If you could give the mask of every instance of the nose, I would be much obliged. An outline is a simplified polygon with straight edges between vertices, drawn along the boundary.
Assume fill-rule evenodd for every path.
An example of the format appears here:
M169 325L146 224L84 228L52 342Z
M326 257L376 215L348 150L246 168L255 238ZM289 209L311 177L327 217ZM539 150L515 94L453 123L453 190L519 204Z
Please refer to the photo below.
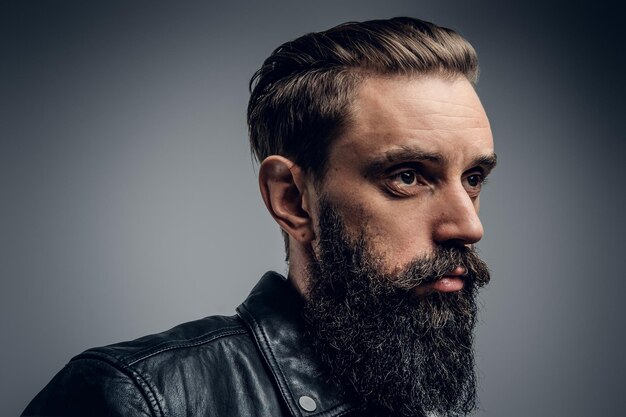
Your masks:
M437 244L448 245L470 245L479 241L482 237L484 232L483 227L478 215L478 200L471 198L461 184L457 186L449 186L440 196L438 215L435 219L433 234L433 238Z

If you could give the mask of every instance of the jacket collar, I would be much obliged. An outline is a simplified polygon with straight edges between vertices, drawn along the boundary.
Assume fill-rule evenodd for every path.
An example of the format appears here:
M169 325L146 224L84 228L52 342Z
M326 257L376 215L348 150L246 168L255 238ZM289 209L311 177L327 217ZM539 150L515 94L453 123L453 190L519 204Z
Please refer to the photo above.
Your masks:
M301 317L302 299L292 283L276 272L268 272L261 279L244 302L237 309L238 314L248 326L292 415L299 417L327 417L343 415L351 411L363 408L363 402L342 394L339 388L326 380L312 349L303 339L303 321ZM311 403L303 397L308 397L314 401L315 409L311 411Z

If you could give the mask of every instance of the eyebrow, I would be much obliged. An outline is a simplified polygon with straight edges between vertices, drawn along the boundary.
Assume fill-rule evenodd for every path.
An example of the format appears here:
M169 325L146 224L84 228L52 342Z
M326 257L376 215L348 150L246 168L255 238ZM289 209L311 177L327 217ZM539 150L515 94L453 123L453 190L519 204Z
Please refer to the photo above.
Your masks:
M485 176L487 174L495 168L497 164L497 156L494 152L493 154L480 156L474 159L471 164L471 167L475 167L479 166L483 168Z
M383 172L389 165L412 161L426 161L438 163L442 163L445 159L442 154L437 153L427 152L423 150L411 147L401 147L399 148L390 150L385 152L384 154L373 157L367 162L364 174L367 177L378 175Z
M382 155L373 158L367 162L365 170L365 176L367 177L378 174L384 171L389 165L407 162L426 161L441 164L446 162L447 158L442 154L434 152L428 152L417 148L409 147L400 147L400 148L387 151ZM491 154L478 156L472 160L469 167L482 167L485 174L489 173L497 165L497 155L493 153Z

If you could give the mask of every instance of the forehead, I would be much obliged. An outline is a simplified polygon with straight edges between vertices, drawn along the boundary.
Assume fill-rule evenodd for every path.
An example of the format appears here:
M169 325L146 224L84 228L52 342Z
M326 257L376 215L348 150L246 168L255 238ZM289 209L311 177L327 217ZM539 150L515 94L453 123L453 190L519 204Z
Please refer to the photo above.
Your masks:
M493 153L493 142L488 119L478 97L469 81L462 77L450 78L437 75L424 76L380 77L366 78L360 85L351 109L350 122L344 133L332 144L330 151L330 165L354 163L399 150L415 150L421 152L441 155L447 161L462 164L464 160Z

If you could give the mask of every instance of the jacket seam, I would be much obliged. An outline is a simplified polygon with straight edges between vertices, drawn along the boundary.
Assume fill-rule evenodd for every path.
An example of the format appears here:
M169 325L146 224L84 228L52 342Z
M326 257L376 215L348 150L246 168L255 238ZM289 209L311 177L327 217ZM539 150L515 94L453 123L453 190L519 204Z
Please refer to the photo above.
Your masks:
M149 408L151 415L157 417L166 415L165 411L158 400L157 394L153 388L140 373L131 369L123 363L117 363L118 361L114 358L109 358L106 354L104 358L97 355L87 355L82 357L74 359L71 362L84 360L105 363L124 375L131 380L141 394Z
M326 416L331 417L340 417L349 414L358 409L357 407L353 407L347 403L343 403L322 412L316 414L312 414L311 417L322 417ZM343 407L348 407L336 414L334 414L337 410Z
M109 356L118 360L131 366L142 360L159 353L172 349L197 346L206 343L210 342L220 337L240 333L247 333L247 330L241 325L236 326L222 327L218 329L207 332L187 340L181 340L172 345L173 341L166 341L142 349L127 356L119 355L115 355L115 350L118 346L117 345L100 347L90 349L78 355L74 359L78 359L86 355L95 353ZM162 345L163 348L159 349Z
M164 347L155 351L150 352L128 362L124 361L128 366L132 366L144 360L161 353L171 350L198 346L207 343L209 343L217 339L228 336L240 334L246 334L247 332L243 327L234 327L229 330L222 329L216 334L211 335L209 338L206 338L210 333L200 336L201 340L194 342L181 343ZM161 345L157 345L157 346L146 349L135 354L133 356L139 355L147 350L154 349Z
M254 317L249 311L245 305L240 306L245 310L254 327L254 330L258 331L263 340L263 343L267 348L260 347L262 351L268 351L273 362L270 366L270 369L275 370L280 374L280 378L276 378L279 389L287 401L287 405L292 415L297 416L301 416L293 406L294 396L285 380L287 380L273 352L269 347L268 337L262 327L258 323Z

